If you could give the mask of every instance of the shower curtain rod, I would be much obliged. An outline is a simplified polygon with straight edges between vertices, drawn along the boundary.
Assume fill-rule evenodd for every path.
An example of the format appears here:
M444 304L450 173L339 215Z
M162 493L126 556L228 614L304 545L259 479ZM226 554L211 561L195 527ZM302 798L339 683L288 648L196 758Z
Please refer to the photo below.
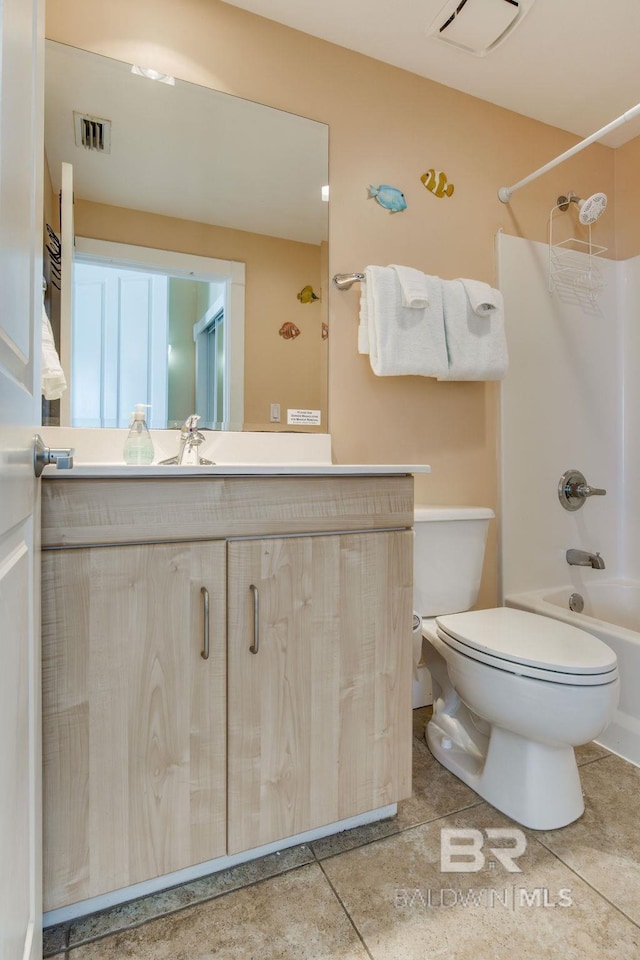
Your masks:
M513 193L588 146L592 143L600 139L618 127L624 124L640 114L640 103L574 146L553 160L538 169L531 174L510 187L499 187L498 196L503 203L508 203Z

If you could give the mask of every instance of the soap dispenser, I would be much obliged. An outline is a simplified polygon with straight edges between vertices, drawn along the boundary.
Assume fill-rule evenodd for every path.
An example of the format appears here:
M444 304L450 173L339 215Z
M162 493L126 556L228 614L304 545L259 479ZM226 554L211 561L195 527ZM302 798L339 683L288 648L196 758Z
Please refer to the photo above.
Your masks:
M145 417L145 408L150 405L140 403L135 405L135 411L131 414L132 418L128 435L124 445L123 454L125 462L130 465L146 465L152 463L154 456L154 448Z

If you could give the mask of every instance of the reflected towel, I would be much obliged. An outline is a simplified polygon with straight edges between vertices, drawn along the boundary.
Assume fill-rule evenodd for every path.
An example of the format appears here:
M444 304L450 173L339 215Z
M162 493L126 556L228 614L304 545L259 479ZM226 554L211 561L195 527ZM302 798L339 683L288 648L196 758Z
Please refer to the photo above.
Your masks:
M42 394L46 400L55 400L60 398L67 388L67 381L61 366L50 322L43 303L42 314Z

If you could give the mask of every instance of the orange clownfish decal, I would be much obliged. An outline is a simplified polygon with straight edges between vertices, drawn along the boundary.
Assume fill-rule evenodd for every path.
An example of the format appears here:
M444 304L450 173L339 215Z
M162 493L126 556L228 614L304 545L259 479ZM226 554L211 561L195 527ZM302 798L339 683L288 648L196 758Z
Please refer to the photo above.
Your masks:
M454 183L447 183L447 175L443 172L430 168L426 173L421 176L421 181L424 185L426 189L433 193L437 198L451 197L454 191Z
M295 339L296 337L300 335L300 331L294 323L287 321L281 327L278 332L279 332L280 336L287 340Z

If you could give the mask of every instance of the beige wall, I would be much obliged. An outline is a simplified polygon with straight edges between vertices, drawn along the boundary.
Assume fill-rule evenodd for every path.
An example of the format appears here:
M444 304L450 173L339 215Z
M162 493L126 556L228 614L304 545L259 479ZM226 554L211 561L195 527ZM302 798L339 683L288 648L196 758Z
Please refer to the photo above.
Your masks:
M497 229L545 242L549 211L558 195L571 189L584 196L599 190L613 194L614 160L612 149L596 144L515 195L509 207L497 201L498 186L510 185L576 143L576 137L382 63L259 18L215 0L109 0L47 0L47 36L126 61L152 65L162 71L330 124L330 274L360 270L369 263L404 263L446 278L465 276L495 282L494 237ZM356 345L359 289L348 292L329 291L329 424L337 462L430 462L433 475L416 479L416 500L433 503L497 504L497 385L480 383L443 383L421 378L376 378ZM405 191L409 206L404 213L391 215L367 197L367 184L394 184ZM425 190L418 178L429 166L444 170L456 188L452 198L439 200ZM494 529L489 547L480 601L491 604L495 600L496 554ZM615 251L614 217L606 215L594 230L594 239Z
M615 213L616 235L616 254L618 259L625 259L636 256L640 253L640 136L615 151Z

